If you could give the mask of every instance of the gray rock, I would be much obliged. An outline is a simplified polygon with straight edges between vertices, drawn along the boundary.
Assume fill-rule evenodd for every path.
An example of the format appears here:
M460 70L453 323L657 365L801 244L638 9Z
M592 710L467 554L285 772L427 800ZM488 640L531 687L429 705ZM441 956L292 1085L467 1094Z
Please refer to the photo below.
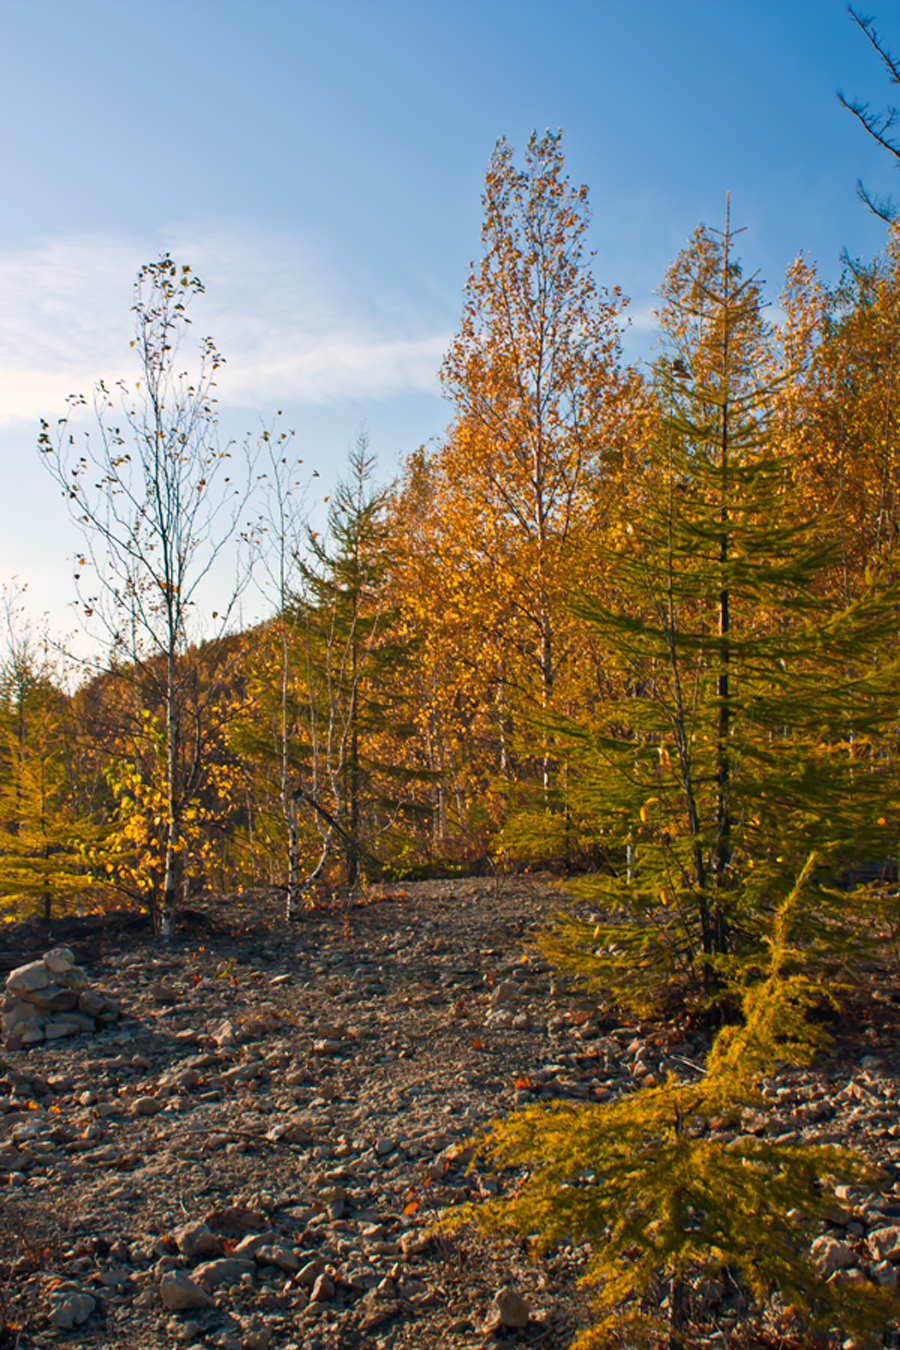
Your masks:
M173 1070L161 1076L158 1083L159 1087L171 1087L190 1092L200 1085L201 1077L197 1070L192 1068L184 1068L180 1070Z
M839 1271L857 1265L857 1254L849 1243L835 1239L827 1235L823 1235L814 1241L811 1248L811 1255L816 1266L826 1278Z
M9 1009L4 1011L2 1016L3 1028L5 1032L11 1032L18 1028L25 1030L28 1025L43 1025L45 1018L32 1004L19 1001L14 1001Z
M45 966L51 974L57 975L66 970L74 967L75 963L74 955L70 949L61 947L52 949L44 954L43 959Z
M274 1230L267 1230L261 1233L248 1233L235 1244L231 1255L241 1258L251 1259L255 1257L258 1250L264 1246L282 1241L279 1236Z
M340 1041L347 1037L347 1029L340 1023L332 1022L318 1021L315 1025L314 1032L317 1037L328 1040Z
M43 961L35 961L14 969L9 975L6 982L6 989L9 994L20 995L33 992L48 987L51 982L51 977Z
M44 1029L46 1040L60 1039L77 1033L81 1028L73 1022L68 1020L53 1020L46 1023Z
M255 1264L252 1260L231 1257L208 1261L196 1267L193 1273L199 1283L214 1288L222 1284L229 1284L238 1283L243 1274L254 1274L256 1269Z
M324 1264L321 1260L315 1259L304 1264L297 1275L297 1283L308 1288L313 1288L317 1280L324 1272Z
M104 990L100 991L104 1001L104 1010L97 1014L97 1020L106 1025L111 1025L118 1020L121 1014L119 1002Z
M868 1234L868 1244L870 1252L876 1261L900 1261L900 1226L886 1226L874 1230Z
M498 1291L488 1309L484 1329L491 1330L503 1327L522 1329L527 1326L530 1314L528 1305L523 1297L511 1286L505 1286Z
M144 1095L138 1097L133 1100L129 1108L129 1114L145 1116L155 1114L165 1109L165 1103L161 1099L148 1095Z
M268 1350L272 1337L272 1331L267 1327L258 1327L245 1332L242 1344L242 1350Z
M255 1253L255 1263L275 1266L288 1274L295 1274L301 1269L301 1262L295 1252L287 1245L279 1243L260 1246Z
M490 999L491 1008L497 1008L509 1005L517 1001L520 995L520 987L515 981L503 980L493 989Z
M311 1289L310 1300L311 1303L323 1302L328 1302L334 1297L335 1287L331 1279L324 1272L318 1275Z
M63 1023L73 1027L79 1031L86 1031L90 1032L95 1030L95 1022L93 1017L87 1016L82 1013L72 1010L54 1017L52 1021ZM50 1025L49 1018L46 1026Z
M270 1142L281 1142L300 1145L309 1143L312 1137L311 1133L306 1126L295 1121L281 1122L268 1131L265 1137Z
M223 1083L233 1083L240 1084L258 1077L265 1071L266 1065L261 1060L252 1060L246 1063L235 1066L219 1075Z
M49 1316L50 1322L60 1330L69 1330L86 1322L96 1307L96 1302L93 1297L85 1293L66 1293L53 1301L53 1306Z
M157 980L150 983L148 990L155 1003L166 1005L171 1005L179 1002L181 995L178 989L166 980Z
M384 1277L382 1272L370 1266L358 1266L347 1270L342 1277L343 1281L353 1289L367 1291L376 1289Z
M210 1037L220 1049L225 1046L234 1046L236 1043L236 1034L234 1026L231 1021L227 1019L221 1023L210 1033Z
M54 973L57 984L78 992L87 988L89 982L87 972L79 966L73 966Z
M223 1251L221 1242L204 1222L187 1223L177 1230L174 1235L179 1251L190 1259L221 1256Z
M74 1008L79 1000L76 992L54 983L42 987L36 990L23 992L20 996L43 1012L52 1012L67 1011Z
M78 1001L78 1007L83 1014L94 1018L106 1009L106 1002L103 996L95 989L84 989L80 994Z
M873 1264L870 1268L870 1275L881 1287L889 1289L896 1289L898 1285L898 1268L889 1261L885 1260Z
M372 1331L383 1325L394 1317L400 1309L400 1305L392 1301L383 1301L379 1298L374 1298L370 1304L368 1300L376 1292L372 1290L372 1294L366 1296L365 1309L360 1324L360 1329L365 1332Z
M177 1311L210 1307L214 1301L200 1285L183 1271L174 1270L163 1274L159 1287L159 1296L168 1311Z

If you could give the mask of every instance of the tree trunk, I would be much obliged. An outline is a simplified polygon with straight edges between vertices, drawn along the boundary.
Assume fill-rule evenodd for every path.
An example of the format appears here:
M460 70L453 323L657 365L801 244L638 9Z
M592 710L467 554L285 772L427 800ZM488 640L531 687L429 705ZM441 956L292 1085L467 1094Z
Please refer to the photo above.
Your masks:
M177 773L178 761L178 721L176 703L175 647L171 646L167 655L166 721L166 797L167 827L162 907L160 916L160 935L165 942L171 942L173 916L176 908L177 862L180 840L180 832Z
M298 917L302 902L302 888L299 877L299 832L297 806L297 797L288 793L287 814L289 848L288 853L288 865L287 920L292 921Z
M726 922L721 892L726 880L725 874L730 858L730 831L729 790L731 770L728 742L730 731L730 692L729 683L730 651L730 598L728 582L730 532L729 491L729 403L727 394L722 403L720 452L722 473L721 526L719 561L721 581L718 606L719 668L717 684L718 710L716 739L717 743L716 768L716 841L713 865L717 893L713 918L715 951L724 952L727 942ZM727 208L724 260L724 324L722 360L723 387L728 390L730 373L729 366L729 221Z
M684 1322L684 1299L685 1287L684 1282L680 1275L673 1274L670 1284L670 1296L668 1350L684 1350L683 1330Z

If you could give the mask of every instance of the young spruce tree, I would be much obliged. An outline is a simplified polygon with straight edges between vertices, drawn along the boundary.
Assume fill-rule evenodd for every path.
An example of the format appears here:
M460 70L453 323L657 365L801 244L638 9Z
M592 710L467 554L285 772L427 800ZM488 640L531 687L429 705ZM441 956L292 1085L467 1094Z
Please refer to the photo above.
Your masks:
M739 1293L759 1331L767 1304L786 1313L787 1345L811 1344L808 1335L840 1329L868 1341L884 1329L895 1307L892 1297L873 1283L846 1287L821 1276L811 1247L818 1225L834 1204L837 1179L862 1180L865 1170L851 1154L833 1147L780 1144L751 1135L708 1131L709 1120L759 1105L759 1079L779 1062L808 1063L824 1039L805 1015L827 992L803 971L803 951L794 946L805 908L816 899L808 890L816 859L812 854L773 919L766 971L742 990L742 1021L719 1032L700 1078L690 1081L669 1080L599 1105L531 1106L493 1124L480 1140L479 1154L493 1170L516 1169L516 1177L494 1201L451 1213L448 1227L471 1220L485 1232L527 1236L530 1247L540 1255L561 1244L588 1241L592 1247L582 1282L596 1291L597 1322L574 1341L573 1350L667 1344L670 1350L682 1350L703 1333L704 1291L724 1276Z

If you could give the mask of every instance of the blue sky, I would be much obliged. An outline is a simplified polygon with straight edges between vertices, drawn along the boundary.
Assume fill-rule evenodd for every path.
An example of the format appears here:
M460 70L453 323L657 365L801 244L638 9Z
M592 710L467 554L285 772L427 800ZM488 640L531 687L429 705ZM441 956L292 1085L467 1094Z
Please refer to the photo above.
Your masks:
M0 0L0 443L4 488L0 501L0 580L28 582L31 607L65 628L75 534L35 451L37 419L62 415L65 395L129 373L131 284L139 266L166 251L193 266L208 288L195 310L195 327L214 335L228 362L220 385L223 431L239 440L283 408L307 467L318 468L327 492L363 422L386 479L402 454L441 434L450 416L434 375L458 321L469 262L478 256L483 174L500 135L520 151L532 129L562 128L569 176L590 188L596 278L632 296L628 353L639 358L651 349L654 290L697 223L720 224L728 189L747 269L760 271L774 298L788 263L803 248L835 280L842 248L869 258L883 245L884 231L854 196L857 176L877 191L900 190L894 164L836 103L837 88L884 106L893 96L876 57L837 0L317 0ZM867 4L887 45L900 52L900 22L892 5Z

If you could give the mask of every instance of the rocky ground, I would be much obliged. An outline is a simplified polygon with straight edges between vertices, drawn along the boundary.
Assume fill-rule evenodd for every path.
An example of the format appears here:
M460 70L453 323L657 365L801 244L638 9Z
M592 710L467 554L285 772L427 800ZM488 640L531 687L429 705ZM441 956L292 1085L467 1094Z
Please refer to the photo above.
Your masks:
M603 1024L590 1004L570 994L530 949L528 941L560 894L545 881L468 879L407 885L316 911L303 924L287 926L276 893L201 902L168 948L123 924L62 934L93 985L123 1009L119 1023L0 1054L0 1293L12 1330L0 1350L53 1344L155 1350L188 1343L230 1350L449 1350L505 1344L564 1350L590 1318L586 1296L576 1285L587 1251L574 1244L535 1264L516 1246L430 1232L441 1210L494 1191L497 1179L469 1170L467 1142L482 1123L533 1100L603 1101L667 1071L689 1078L700 1071L707 1035L689 1024ZM710 1121L709 1130L852 1145L882 1167L877 1189L844 1193L816 1247L823 1276L895 1286L900 1262L900 1011L889 973L872 971L870 987L847 1007L833 1050L810 1071L787 1071L765 1083L765 1109L734 1125ZM707 1326L692 1344L724 1347L739 1332L747 1345L789 1344L746 1319L736 1291L720 1288L707 1293ZM33 960L62 938L24 925L0 925L0 972Z

